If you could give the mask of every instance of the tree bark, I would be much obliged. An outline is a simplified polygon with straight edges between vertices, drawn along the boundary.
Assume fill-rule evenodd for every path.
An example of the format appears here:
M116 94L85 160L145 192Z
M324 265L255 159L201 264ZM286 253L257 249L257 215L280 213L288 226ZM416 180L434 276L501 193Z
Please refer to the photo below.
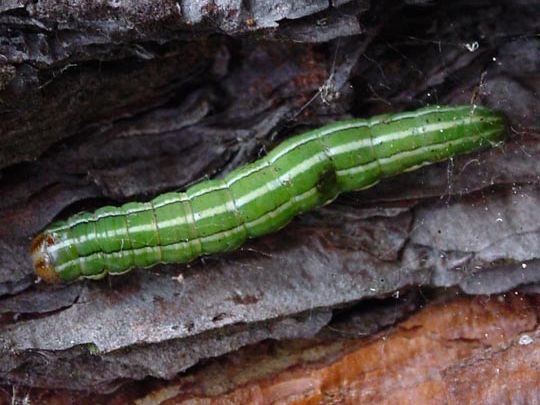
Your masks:
M537 301L540 276L540 136L538 7L533 2L491 1L440 3L417 1L390 2L346 1L181 1L119 0L76 2L5 0L0 6L0 196L0 357L0 385L110 393L124 383L156 377L169 380L198 363L268 339L318 339L337 322L351 326L359 311L375 314L390 303L404 310L383 322L367 315L373 326L366 333L374 336L429 302L454 302L446 292L473 295L499 294L519 289L529 302ZM280 232L249 243L236 252L212 256L188 265L160 266L97 282L84 281L62 286L36 285L28 251L31 238L56 218L106 205L149 199L162 192L180 189L203 178L220 176L258 157L286 137L334 120L412 109L430 104L460 104L477 103L503 111L511 122L504 146L398 176L366 191L343 196L331 205L303 215ZM511 310L497 312L500 322L516 316L517 306L508 304ZM538 333L538 324L530 321L531 336ZM453 386L442 383L440 390L452 390ZM465 298L458 303L465 308L471 301ZM527 329L518 327L513 336ZM534 344L519 349L534 350Z

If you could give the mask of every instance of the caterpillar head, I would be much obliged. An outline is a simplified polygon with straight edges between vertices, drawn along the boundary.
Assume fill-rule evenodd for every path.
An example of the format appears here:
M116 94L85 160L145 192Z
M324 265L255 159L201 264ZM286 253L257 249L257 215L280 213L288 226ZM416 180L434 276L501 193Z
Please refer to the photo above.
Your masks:
M51 256L48 252L48 247L54 244L55 242L54 238L50 235L43 233L41 233L35 237L31 245L31 253L36 274L47 283L57 283L61 281L59 273L55 271L53 261Z

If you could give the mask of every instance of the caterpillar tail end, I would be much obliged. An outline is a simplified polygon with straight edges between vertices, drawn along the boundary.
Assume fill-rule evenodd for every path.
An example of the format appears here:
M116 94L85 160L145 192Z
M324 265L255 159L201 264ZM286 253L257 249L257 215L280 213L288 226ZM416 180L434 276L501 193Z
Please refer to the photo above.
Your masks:
M59 273L55 271L51 258L47 251L48 246L54 243L54 241L51 236L41 233L35 237L31 245L31 252L34 268L37 275L43 280L48 283L58 283L61 281Z

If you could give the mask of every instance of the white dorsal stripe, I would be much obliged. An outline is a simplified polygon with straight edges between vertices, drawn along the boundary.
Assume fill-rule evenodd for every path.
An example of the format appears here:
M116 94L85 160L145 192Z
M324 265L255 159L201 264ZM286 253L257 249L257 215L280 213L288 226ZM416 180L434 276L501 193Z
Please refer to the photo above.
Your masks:
M478 140L498 130L494 130L489 132L485 132L478 136L463 138L452 140L438 144L426 146L407 151L399 152L394 155L378 160L383 164L396 161L404 157L409 157L424 153L429 149L444 149L450 146L455 145L473 140ZM312 196L318 191L315 186L298 196L297 196L285 203L273 210L266 213L260 217L245 224L248 229L253 226L258 225L286 209L290 208L294 203L302 201ZM242 224L236 227L203 237L197 238L200 243L217 240L240 231L243 226ZM339 175L346 175L357 174L363 171L371 170L377 161L372 162L336 172ZM98 252L90 255L77 258L66 262L56 267L56 271L60 272L69 265L74 263L82 263L103 252ZM154 252L154 249L159 249L159 246L155 246L116 252L115 253L135 251ZM160 248L166 248L166 246L177 246L178 249L183 243L188 245L197 239L189 241L185 241L174 244L163 246ZM422 164L416 166L419 167L424 165Z
M326 152L321 152L293 167L279 177L237 198L235 204L238 209L269 192L276 190L285 181L289 182L298 175L306 172L326 158ZM425 126L424 134L439 131L450 128L456 125L469 125L480 121L484 117L466 117L460 120L455 120L432 123ZM334 156L371 146L371 139L367 138L346 143L328 149L328 153ZM224 204L221 204L193 214L195 221L221 214L231 209ZM64 239L53 245L48 249L51 254L75 243L88 241L95 238L91 233L80 238ZM415 128L404 131L381 135L373 140L373 142L382 137L387 141L401 139L414 134ZM186 223L185 216L171 219L159 223L158 228L163 229L173 226L178 226ZM129 233L149 232L154 227L152 223L129 227ZM120 236L125 229L121 227L113 232L109 231L96 234L97 238ZM396 160L405 155L400 152L388 158L379 159L378 163L385 164L392 157L397 156ZM355 168L339 171L338 174L349 174L354 173ZM425 148L433 148L432 144L414 150L425 150ZM190 201L187 198L179 201Z
M272 163L290 151L321 136L325 136L332 133L339 131L356 128L369 127L385 122L389 123L410 118L416 118L436 112L454 112L459 113L463 110L469 110L473 112L476 106L467 106L460 109L453 107L432 106L419 111L403 112L390 116L379 116L369 119L359 119L341 122L341 125L337 124L331 124L318 130L314 130L312 136L299 138L297 142L293 142L277 154L273 155L270 161ZM255 167L250 170L240 174L236 177L229 178L224 185L218 185L202 189L188 198L186 193L178 193L177 196L154 205L156 209L173 203L185 201L189 199L212 191L229 187L237 181L257 171L261 167ZM70 223L56 227L51 231L61 231L75 226L82 223L94 222L103 218L117 215L119 216L132 213L142 212L151 209L146 205L150 203L143 203L143 206L116 213L109 213L97 214L90 218L81 218Z
M88 261L102 254L108 257L114 257L119 258L126 254L133 254L137 256L150 253L155 253L158 247L153 246L108 253L98 252L66 262L56 267L56 271L60 272L64 270L71 264L76 263L82 266ZM260 217L246 224L250 227L257 226L269 219L272 215L276 215L290 208L295 203L300 202L309 198L316 194L316 187L313 188L298 196L296 196L275 209L266 213ZM200 242L210 242L218 240L226 236L236 234L242 230L242 224L233 228L200 238ZM188 247L193 240L188 241L182 241L172 244L161 246L161 250L174 250Z

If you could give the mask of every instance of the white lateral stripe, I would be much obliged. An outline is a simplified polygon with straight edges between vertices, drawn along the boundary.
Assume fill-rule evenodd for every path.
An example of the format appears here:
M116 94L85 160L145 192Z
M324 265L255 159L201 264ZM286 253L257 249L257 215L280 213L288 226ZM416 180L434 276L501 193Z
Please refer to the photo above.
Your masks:
M290 200L273 210L268 212L256 219L247 223L248 225L252 226L259 225L272 216L282 212L290 207L295 202L300 202L316 194L316 187L313 188L294 198L294 202ZM153 246L108 253L102 253L105 255L115 257L120 257L124 254L132 254L131 251L136 256L149 253L156 253L160 246ZM200 238L200 242L210 242L215 241L225 236L232 235L241 231L243 226L241 225L236 227L229 229L204 237ZM64 263L56 267L56 271L60 272L64 270L66 267L74 262L83 267L86 262L94 258L103 252L97 252L90 255L77 258ZM186 248L189 246L192 241L182 241L169 245L161 246L161 249L166 250Z
M362 139L329 148L328 147L328 151L331 156L338 156L342 154L358 150L367 147L371 147L371 137Z
M357 173L365 170L378 162L374 161L367 164L340 171L337 174L342 175ZM80 257L57 266L57 271L61 271L74 261L82 265L90 258L103 252L98 252L88 256ZM409 156L425 151L425 148L420 148L410 151L402 152L385 159L385 163L389 162L393 157L394 159L401 157L405 154ZM271 211L254 220L245 224L248 229L253 224L259 224L267 220L272 215L273 211ZM136 255L148 252L153 252L153 249L157 249L159 247L147 247L135 249L127 250L127 252L132 251ZM197 241L202 242L208 240L213 240L212 238L220 238L225 231L224 231L205 237L201 238ZM296 197L296 201L300 201L310 195L309 193L315 191L315 187L300 195ZM287 209L293 202L288 202L277 208L276 210L283 209ZM188 245L194 241L188 241L186 242L180 242L174 245L186 244ZM437 145L438 146L443 148L448 146L449 142ZM55 250L51 250L50 253L53 254ZM240 228L241 226L232 229ZM119 254L121 252L114 252ZM226 230L230 232L232 230Z
M306 160L301 162L279 177L240 197L236 201L236 206L239 208L263 196L268 192L271 192L281 186L282 182L287 182L298 175L307 171L326 158L326 154L322 152ZM329 149L329 153L335 156L353 151L365 147L369 147L371 142L371 138L364 138L364 139L352 141ZM455 120L443 122L438 122L426 125L423 134L451 128L456 125L464 124L468 125L478 121L468 117L461 120ZM194 213L195 221L221 214L231 209L224 204L209 208L203 211ZM413 128L408 130L387 134L381 135L373 140L373 143L381 143L377 141L383 137L385 141L389 141L404 138L412 134L415 129ZM93 238L86 236L84 240L76 238L74 239L66 239L50 247L50 252L53 253L59 250L79 241L85 242ZM185 217L177 217L163 222L158 225L160 229L164 229L168 227L181 225L186 223ZM146 232L152 230L153 225L150 223L128 228L131 233ZM383 164L405 156L402 151L388 158L382 158L378 161ZM358 167L354 168L338 171L337 175L348 175L358 172ZM112 232L111 236L121 235L124 228L121 227L122 232L116 230ZM433 145L414 149L417 151L423 151L427 148L433 148ZM185 193L181 193L183 198L177 201L187 201L188 199ZM100 238L108 235L110 232L97 235Z
M403 119L419 117L430 114L434 112L447 112L451 111L460 112L464 109L470 109L472 113L476 107L474 106L465 106L462 108L433 106L430 108L426 108L421 111L402 112L389 117L375 117L371 119L357 119L345 122L342 126L332 125L323 131L321 130L315 130L311 136L299 139L298 142L292 143L284 150L272 157L272 163L291 150L315 139L320 136L325 136L331 133L338 131L355 128L370 127L385 122L395 122ZM148 210L148 203L142 203L141 207L130 209L120 213L114 214L107 213L95 215L91 218L80 219L54 229L52 231L61 231L75 226L82 223L94 222L106 217L141 212ZM178 197L174 197L155 205L156 208L178 202L186 201L188 198L185 192L178 193ZM228 179L226 186L228 186L260 169L260 167L256 167L236 178ZM206 189L202 189L191 197L198 196L214 190L222 189L224 185L217 185Z
M407 151L404 151L394 155L387 157L378 159L381 165L394 162L400 159L405 157L409 157L424 153L429 150L439 150L447 148L450 146L460 144L466 141L477 140L485 136L485 133L479 136L463 138L451 140L443 143L424 146L422 147Z
M466 141L477 140L486 136L486 132L481 135L453 140L439 144L430 145L408 151L401 152L389 157L378 160L383 164L395 161L401 158L413 156L424 152L429 149L443 149L449 146L459 144ZM276 215L276 212L280 212L290 207L294 203L290 201L285 203L273 210L266 213L260 217L245 224L247 225L260 224L269 218ZM202 243L209 241L214 241L221 238L225 235L231 235L240 231L243 225L240 225L234 228L225 230L209 236L198 238L198 241ZM102 254L102 252L96 252L96 253L69 261L57 266L56 271L60 272L69 265L75 262L81 265L88 260L98 254ZM145 253L155 253L158 249L165 248L160 246L155 246L110 253L113 254L120 254L124 252L133 252L136 256ZM365 170L378 162L374 161L364 165L340 171L339 175L355 173ZM314 187L298 196L294 197L296 203L308 198L316 192L316 187ZM188 245L196 239L192 241L180 242L166 246L176 246L179 248L183 245ZM489 132L495 132L495 130Z
M309 170L317 164L321 162L325 157L324 153L321 152L295 166L285 173L269 182L264 184L258 188L247 193L236 200L236 204L239 208L266 194L266 192L271 192L282 186L280 182L289 181L296 176Z
M339 176L345 176L352 175L367 171L379 166L379 162L375 159L374 161L349 168L347 169L339 170L335 173Z

